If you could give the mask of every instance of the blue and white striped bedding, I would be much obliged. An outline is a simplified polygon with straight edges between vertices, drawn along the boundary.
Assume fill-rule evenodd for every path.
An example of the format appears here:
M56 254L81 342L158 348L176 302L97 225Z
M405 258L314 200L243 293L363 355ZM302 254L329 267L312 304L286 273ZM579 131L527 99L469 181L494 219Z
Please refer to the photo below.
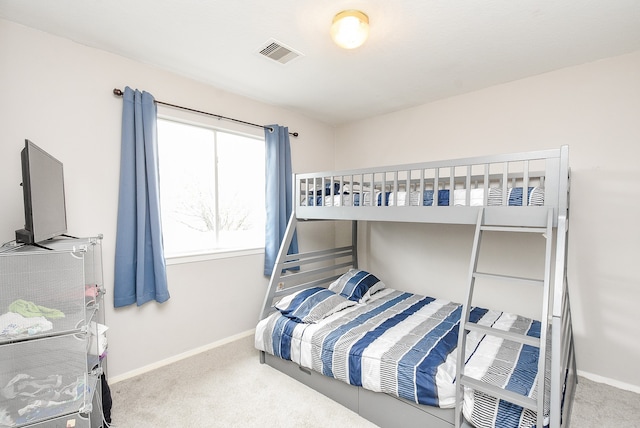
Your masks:
M384 192L376 191L374 197L374 205L371 201L372 193L366 191L362 194L358 192L341 194L337 189L332 197L329 192L325 192L324 196L320 193L311 194L302 200L303 207L308 203L313 206L362 206L434 206L434 190L425 190L421 196L419 191L412 191L408 193L404 191L392 192ZM544 205L544 189L540 187L529 187L526 206L539 206ZM523 187L514 187L507 190L507 206L522 206L523 196ZM489 193L487 197L487 206L502 206L502 188L489 188ZM470 189L469 206L484 206L484 188ZM453 206L463 206L467 205L466 199L467 189L455 189L454 194ZM450 190L438 190L438 206L450 206Z
M337 379L378 392L383 392L421 404L449 408L455 406L456 349L461 305L447 301L384 288L375 294L366 303L347 308L313 324L298 323L276 312L259 323L256 329L255 344L258 349ZM501 386L535 397L537 378L537 348L471 332L467 339L467 358L465 374L478 379L491 380ZM535 413L470 390L466 390L463 411L467 420L478 427L529 427L535 425ZM540 326L539 322L511 314L474 307L471 314L472 321L498 329L516 331L539 337Z

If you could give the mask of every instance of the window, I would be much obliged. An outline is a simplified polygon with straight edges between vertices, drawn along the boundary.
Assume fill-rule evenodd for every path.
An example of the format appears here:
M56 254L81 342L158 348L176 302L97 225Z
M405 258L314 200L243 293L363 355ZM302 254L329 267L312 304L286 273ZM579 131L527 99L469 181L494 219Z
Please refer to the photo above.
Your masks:
M165 254L167 258L264 247L265 213L264 189L265 185L265 152L263 139L172 120L158 119L158 133L161 209Z

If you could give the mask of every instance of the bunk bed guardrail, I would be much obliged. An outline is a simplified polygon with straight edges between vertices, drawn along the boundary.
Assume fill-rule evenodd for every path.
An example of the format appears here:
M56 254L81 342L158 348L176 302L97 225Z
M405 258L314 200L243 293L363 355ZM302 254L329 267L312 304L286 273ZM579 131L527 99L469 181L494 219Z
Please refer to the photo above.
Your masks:
M392 215L395 221L474 224L479 207L487 207L487 224L505 224L514 223L513 217L520 225L545 226L548 207L554 208L554 226L558 226L556 218L568 208L567 188L562 185L566 180L568 169L568 146L556 149L513 154L480 157L338 171L294 174L295 188L294 205L297 219L352 219L385 221ZM522 212L514 217L515 209ZM475 209L457 209L464 206Z

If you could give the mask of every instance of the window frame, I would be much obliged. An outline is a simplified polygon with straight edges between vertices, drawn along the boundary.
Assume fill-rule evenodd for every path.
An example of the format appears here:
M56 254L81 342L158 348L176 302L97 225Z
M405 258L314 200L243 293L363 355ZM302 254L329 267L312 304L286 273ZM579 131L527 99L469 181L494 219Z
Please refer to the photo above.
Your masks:
M236 135L247 138L256 139L258 143L264 144L264 131L256 128L256 130L252 132L247 131L246 126L229 122L225 122L225 126L220 126L221 119L197 114L198 113L178 111L167 107L158 106L157 119L163 120L209 129L213 131ZM172 265L222 259L264 254L264 245L260 247L251 246L247 247L200 250L194 250L188 253L167 256L165 253L165 264ZM216 184L215 194L216 204L218 208L218 190ZM216 242L219 238L219 228L216 226ZM217 182L218 169L216 167L216 182ZM215 151L217 158L217 140ZM160 172L160 182L162 180Z

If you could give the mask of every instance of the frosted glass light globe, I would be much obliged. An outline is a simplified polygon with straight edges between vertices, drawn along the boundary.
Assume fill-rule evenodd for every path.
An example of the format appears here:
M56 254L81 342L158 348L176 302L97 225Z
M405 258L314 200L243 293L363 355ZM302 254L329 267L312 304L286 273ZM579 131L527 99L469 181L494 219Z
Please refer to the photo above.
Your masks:
M334 17L331 29L331 36L337 45L346 49L353 49L362 45L367 39L369 32L369 20L367 15L362 12L354 10L347 10L339 13Z

